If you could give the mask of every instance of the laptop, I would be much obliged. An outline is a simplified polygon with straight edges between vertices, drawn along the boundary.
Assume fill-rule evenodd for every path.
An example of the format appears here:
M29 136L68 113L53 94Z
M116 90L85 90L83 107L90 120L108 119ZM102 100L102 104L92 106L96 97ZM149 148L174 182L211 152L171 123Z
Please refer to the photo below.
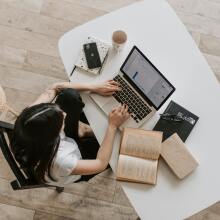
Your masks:
M119 73L112 79L120 84L121 90L116 92L112 96L108 97L104 97L100 95L92 93L90 95L97 105L108 115L114 107L118 107L120 103L126 104L128 106L128 110L131 115L131 117L123 123L120 127L121 130L124 127L131 127L136 128L140 127L143 123L150 119L156 112L165 102L171 95L175 90L175 88L165 77L150 61L135 45L130 52L126 59L122 65L119 72Z

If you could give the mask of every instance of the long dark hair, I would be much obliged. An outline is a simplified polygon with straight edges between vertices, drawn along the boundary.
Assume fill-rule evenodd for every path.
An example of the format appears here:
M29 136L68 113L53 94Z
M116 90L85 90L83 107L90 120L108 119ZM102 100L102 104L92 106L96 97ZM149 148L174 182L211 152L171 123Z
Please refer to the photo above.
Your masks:
M60 139L59 134L62 127L63 123L64 116L62 111L57 104L47 103L43 103L41 104L35 105L25 109L22 112L16 120L11 143L11 148L15 158L21 166L27 171L34 174L35 178L40 182L45 182L44 176L46 171L50 176L50 169L53 159L57 152L59 145Z

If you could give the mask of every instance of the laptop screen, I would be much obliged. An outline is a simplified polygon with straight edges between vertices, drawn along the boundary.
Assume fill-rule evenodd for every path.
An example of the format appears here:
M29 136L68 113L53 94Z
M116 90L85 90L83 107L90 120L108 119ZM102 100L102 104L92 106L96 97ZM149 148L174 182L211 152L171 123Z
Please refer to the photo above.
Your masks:
M131 52L128 56L124 64L122 65L121 70L124 74L126 74L131 81L140 89L151 103L157 109L161 106L172 93L175 89L168 81L150 61L141 53L137 47L134 47Z

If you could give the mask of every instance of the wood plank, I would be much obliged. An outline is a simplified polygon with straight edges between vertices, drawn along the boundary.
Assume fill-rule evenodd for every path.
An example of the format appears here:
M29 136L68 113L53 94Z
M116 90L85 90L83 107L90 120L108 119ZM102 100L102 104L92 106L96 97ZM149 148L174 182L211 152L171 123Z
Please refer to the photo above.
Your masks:
M30 92L34 94L39 94L43 91L50 85L56 82L60 82L61 80L59 79L34 73L13 68L0 65L0 72L1 84L5 86L6 87L15 89L27 92Z
M23 49L13 48L15 47L10 47L0 44L0 64L9 66L18 68L22 68L22 67L24 63L27 51Z
M0 41L3 45L17 48L22 49L29 50L52 56L59 57L58 51L57 47L58 39L50 36L50 37L40 34L27 31L25 31L0 25Z
M113 201L114 204L123 205L123 206L132 207L132 206L129 200L121 186L121 185L120 181L117 181L115 192L114 198Z
M65 187L64 191L70 194L75 195L83 196L84 198L88 198L95 199L101 201L105 201L111 203L113 202L114 197L115 189L113 189L105 188L104 184L93 184L85 183L79 182L81 183L75 183L71 185Z
M85 182L85 181L77 183L72 184L65 187L64 191L71 194L78 195L82 196L86 198L90 198L97 199L103 201L112 202L114 197L115 192L116 180L110 179L112 178L107 178L97 175L91 179L90 180L89 182Z
M14 109L19 112L35 101L39 94L34 93L30 92L24 91L17 89L5 87L3 87L4 90L6 94L7 99L7 103ZM15 98L16 96L16 100Z
M76 2L72 3L66 0L59 1L49 0L45 0L42 7L41 12L41 14L55 18L62 19L75 22L82 23L86 22L96 17L104 14L105 12L102 10L92 8L88 6L83 6Z
M2 153L1 149L0 152L0 178L4 178L5 179L10 180L10 181L15 179L15 177L8 164Z
M205 211L198 213L200 214L195 214L195 215L184 220L218 220L220 219L219 215L216 214L211 212L208 210L203 210Z
M68 80L68 78L66 72L65 72L63 64L60 59L52 56L49 56L31 51L26 52L28 51L22 49L18 49L13 47L9 47L4 45L0 45L0 64L1 64L5 66L13 67L26 70L28 71L35 72L39 74L46 75L66 80Z
M189 31L189 32L197 45L198 47L200 43L200 33L196 32Z
M179 11L186 13L184 14L195 14L197 11L198 4L200 0L167 0L167 1L176 12L180 12Z
M214 204L207 208L210 210L210 211L220 216L220 202L218 202Z
M114 173L111 168L109 168L103 171L104 172L99 173L99 177L100 176L107 178L116 179L116 177Z
M208 54L204 54L205 57L210 66L215 74L219 81L220 83L220 58L219 56L215 56Z
M117 180L114 178L114 179L112 178L104 177L103 174L97 174L96 176L89 180L89 184L97 185L102 184L103 187L104 185L104 188L109 189L115 189L116 183L117 182L113 180Z
M71 22L65 21L61 19L52 18L41 14L22 10L18 8L10 7L7 3L3 2L1 2L0 9L0 24L6 26L27 31L32 32L43 34L47 36L52 36L58 38L66 32L74 27L79 24L71 20Z
M214 37L215 36L201 34L200 37L200 43L199 47L202 52L205 53L216 56L220 56L220 38Z
M177 13L182 22L184 23L188 31L191 31L195 33L200 33L208 35L211 35L216 37L220 37L220 30L219 21L217 21L213 19L207 18L207 17L195 14L185 14L184 12L180 12L178 11Z
M27 11L35 12L38 13L40 12L43 1L44 0L30 0L32 1L28 0L1 0L1 3L7 4L10 7L12 7L16 9L21 9Z
M23 70L30 71L39 74L56 78L64 80L68 80L68 77L66 73L62 62L60 58L57 58L55 57L42 54L31 51L28 51L27 54L23 67Z
M54 190L45 188L19 191L13 191L10 187L8 182L4 179L0 179L0 202L27 208L54 214L57 215L66 217L80 219L83 215L83 219L101 219L101 220L110 218L113 219L136 219L137 215L132 208L118 205L94 199L86 198L76 195L69 194L64 192L59 194L57 194ZM99 210L97 213L97 209Z
M198 0L198 4L196 13L197 11L197 15L198 14L207 18L210 18L219 22L220 22L220 2L218 1L202 0Z
M220 20L220 3L219 1L201 0L167 0L169 4L173 7L176 12L178 12L180 11L187 15L191 15L193 14L201 16L215 20L219 22Z
M32 220L34 216L34 210L26 209L18 207L5 204L0 203L0 206L1 220Z
M81 182L70 184L66 186L65 185L64 192L66 193L74 195L72 196L76 195L84 197L87 193L87 192L89 189L90 184L88 182L84 181L82 182Z
M61 79L66 80L68 80L68 78L63 65L62 61L58 58L55 57L42 54L31 51L27 51L22 49L18 49L13 47L9 47L4 45L0 45L0 64L4 65L5 66L13 67L21 69L39 74L50 76Z
M47 213L44 212L36 211L34 216L33 220L72 220L75 218L71 218L60 216Z
M107 178L97 175L96 176L91 179L90 178L88 189L86 194L84 195L89 198L94 198L102 201L113 202L115 192L116 184L117 183L115 179Z
M220 202L218 202L205 209L195 214L190 217L189 217L184 220L219 220L220 218Z
M109 12L122 7L126 6L135 2L142 1L140 0L120 0L122 1L116 0L107 1L99 0L66 0L69 2L75 4L76 2L80 4L81 5L93 8L98 9Z

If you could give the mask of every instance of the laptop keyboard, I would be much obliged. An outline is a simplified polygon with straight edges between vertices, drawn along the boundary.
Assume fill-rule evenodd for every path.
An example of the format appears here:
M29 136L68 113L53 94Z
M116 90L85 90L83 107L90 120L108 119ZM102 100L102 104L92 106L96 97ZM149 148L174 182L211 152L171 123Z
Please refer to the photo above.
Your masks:
M131 115L131 116L137 123L147 116L152 110L146 105L138 95L134 92L123 78L119 75L117 75L113 80L119 83L120 85L121 91L118 91L113 94L113 97L120 103L125 104L128 106L128 110Z

